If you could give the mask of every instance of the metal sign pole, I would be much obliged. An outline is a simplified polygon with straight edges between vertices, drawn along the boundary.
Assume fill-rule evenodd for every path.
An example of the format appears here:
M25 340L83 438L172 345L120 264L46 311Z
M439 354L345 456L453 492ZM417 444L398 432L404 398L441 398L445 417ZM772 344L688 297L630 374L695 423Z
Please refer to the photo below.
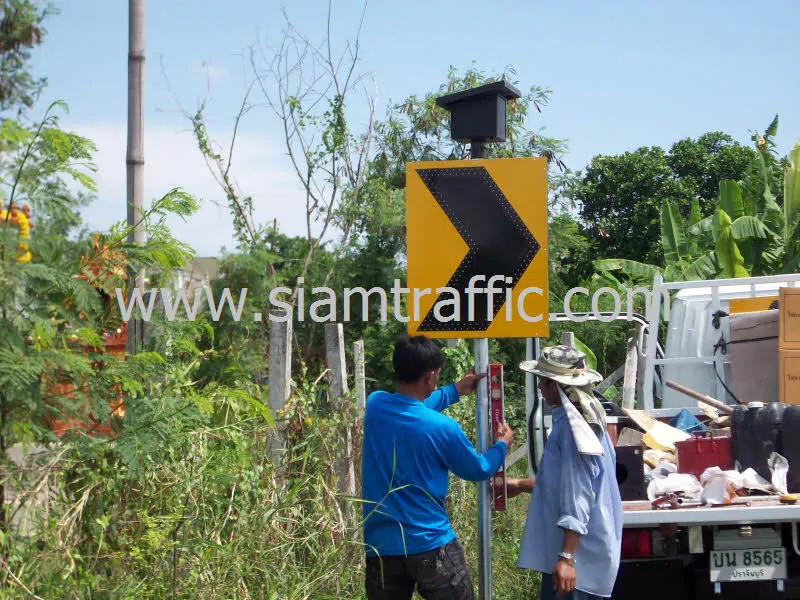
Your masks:
M531 373L526 373L526 413L529 417L528 429L529 465L529 477L535 477L543 454L544 439L543 420L543 405L541 399L537 397L537 390L538 378ZM526 360L538 360L540 353L540 337L526 339Z
M491 600L492 596L491 526L491 518L490 505L491 499L489 481L481 481L478 486L478 552L479 574L479 600ZM482 454L490 447L489 414L488 377L481 381L477 389L476 398L476 409L478 452ZM484 373L488 371L489 357L488 338L475 339L475 364L477 373Z
M490 508L491 498L489 481L481 481L478 486L478 555L479 577L479 600L492 600L492 593L491 513ZM482 454L486 452L491 444L492 433L489 429L490 417L489 396L488 392L489 384L488 376L478 387L476 391L476 415L478 452ZM489 342L487 338L480 338L475 340L474 351L476 373L488 373L489 357ZM473 139L470 148L470 159L486 158L485 143L480 140ZM487 278L493 274L487 273Z

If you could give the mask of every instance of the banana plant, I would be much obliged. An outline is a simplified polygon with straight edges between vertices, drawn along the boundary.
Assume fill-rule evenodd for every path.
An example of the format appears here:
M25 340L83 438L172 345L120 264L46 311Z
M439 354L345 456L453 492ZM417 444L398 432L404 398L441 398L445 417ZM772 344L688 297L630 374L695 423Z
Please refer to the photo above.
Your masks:
M788 157L783 180L783 206L779 205L773 192L779 180L774 176L779 163L775 155L773 137L777 134L778 120L777 115L762 134L756 133L752 136L759 154L750 176L741 183L730 180L720 180L716 206L710 216L702 217L697 199L693 202L687 224L673 203L664 201L661 211L661 241L665 263L663 267L625 259L604 259L595 261L596 277L608 284L621 283L612 273L616 272L637 283L650 281L657 272L667 281L681 281L719 278L734 278L800 270L800 141L796 144Z
M784 174L784 193L783 204L784 226L783 240L785 249L784 272L796 272L800 266L800 140L795 145L787 158L788 164Z
M699 221L688 228L688 234L696 239L701 247L713 248L716 260L720 267L719 277L729 278L746 276L768 272L774 272L781 258L782 244L781 237L776 228L782 225L782 216L778 217L775 211L776 203L772 200L766 199L760 205L764 208L757 214L748 214L748 211L757 210L759 203L744 200L741 186L735 181L722 179L719 184L719 192L717 206L713 214Z
M720 269L713 251L700 251L696 239L689 235L687 225L677 208L671 201L664 201L661 211L661 241L665 262L665 267L624 259L604 259L595 261L595 267L601 275L610 276L611 272L618 271L634 282L651 282L656 273L661 274L665 281L683 281L713 278ZM697 225L702 222L698 202L694 202L690 213L689 225ZM709 231L712 224L709 220Z

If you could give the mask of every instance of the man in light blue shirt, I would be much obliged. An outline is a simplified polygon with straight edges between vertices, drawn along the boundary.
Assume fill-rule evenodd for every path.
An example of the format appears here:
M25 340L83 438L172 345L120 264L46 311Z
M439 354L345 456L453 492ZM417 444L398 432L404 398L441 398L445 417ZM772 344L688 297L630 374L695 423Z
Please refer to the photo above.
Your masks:
M518 563L519 567L542 572L541 600L551 600L557 596L564 600L591 600L611 597L619 568L623 519L621 498L616 478L616 459L614 447L606 431L604 409L591 392L591 384L602 380L602 376L586 367L585 355L570 346L558 346L544 349L540 361L524 361L519 368L538 375L541 394L552 408L553 426L546 443L537 479L513 479L508 482L510 498L524 491L532 492Z

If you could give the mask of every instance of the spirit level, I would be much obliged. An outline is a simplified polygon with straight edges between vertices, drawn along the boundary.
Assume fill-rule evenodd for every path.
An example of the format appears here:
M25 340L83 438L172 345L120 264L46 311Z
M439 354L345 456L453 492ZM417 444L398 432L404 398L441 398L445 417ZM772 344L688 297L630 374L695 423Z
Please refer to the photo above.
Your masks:
M491 428L494 441L496 441L496 432L498 427L504 420L504 397L503 364L490 364L488 373L489 383L490 416ZM503 464L494 476L493 495L493 510L498 511L502 511L506 510L507 487L505 473L505 466ZM506 450L510 451L511 447Z

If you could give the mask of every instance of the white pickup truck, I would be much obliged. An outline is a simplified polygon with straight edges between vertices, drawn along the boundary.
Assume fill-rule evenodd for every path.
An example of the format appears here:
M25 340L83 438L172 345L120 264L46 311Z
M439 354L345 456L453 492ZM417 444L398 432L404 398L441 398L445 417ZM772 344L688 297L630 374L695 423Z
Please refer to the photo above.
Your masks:
M622 547L622 562L613 598L617 600L674 600L716 598L734 599L800 598L800 545L797 540L800 505L781 504L777 495L748 497L749 505L655 508L647 498L624 501L625 524ZM735 299L777 296L780 286L800 286L800 274L753 278L666 283L658 276L654 279L651 310L647 316L633 316L636 331L629 344L624 401L628 408L635 408L665 422L685 409L699 418L704 416L695 400L664 385L669 380L733 406L737 402L732 396L730 354L720 350L720 340L730 340L730 301ZM529 374L527 407L528 427L528 453L531 476L535 476L551 421L536 387L535 376ZM627 319L627 315L582 314L601 328L608 319ZM575 315L550 314L551 322L574 320ZM538 354L538 340L529 340L528 359ZM666 328L666 339L661 344L658 333ZM612 417L608 421L626 420L628 416Z

